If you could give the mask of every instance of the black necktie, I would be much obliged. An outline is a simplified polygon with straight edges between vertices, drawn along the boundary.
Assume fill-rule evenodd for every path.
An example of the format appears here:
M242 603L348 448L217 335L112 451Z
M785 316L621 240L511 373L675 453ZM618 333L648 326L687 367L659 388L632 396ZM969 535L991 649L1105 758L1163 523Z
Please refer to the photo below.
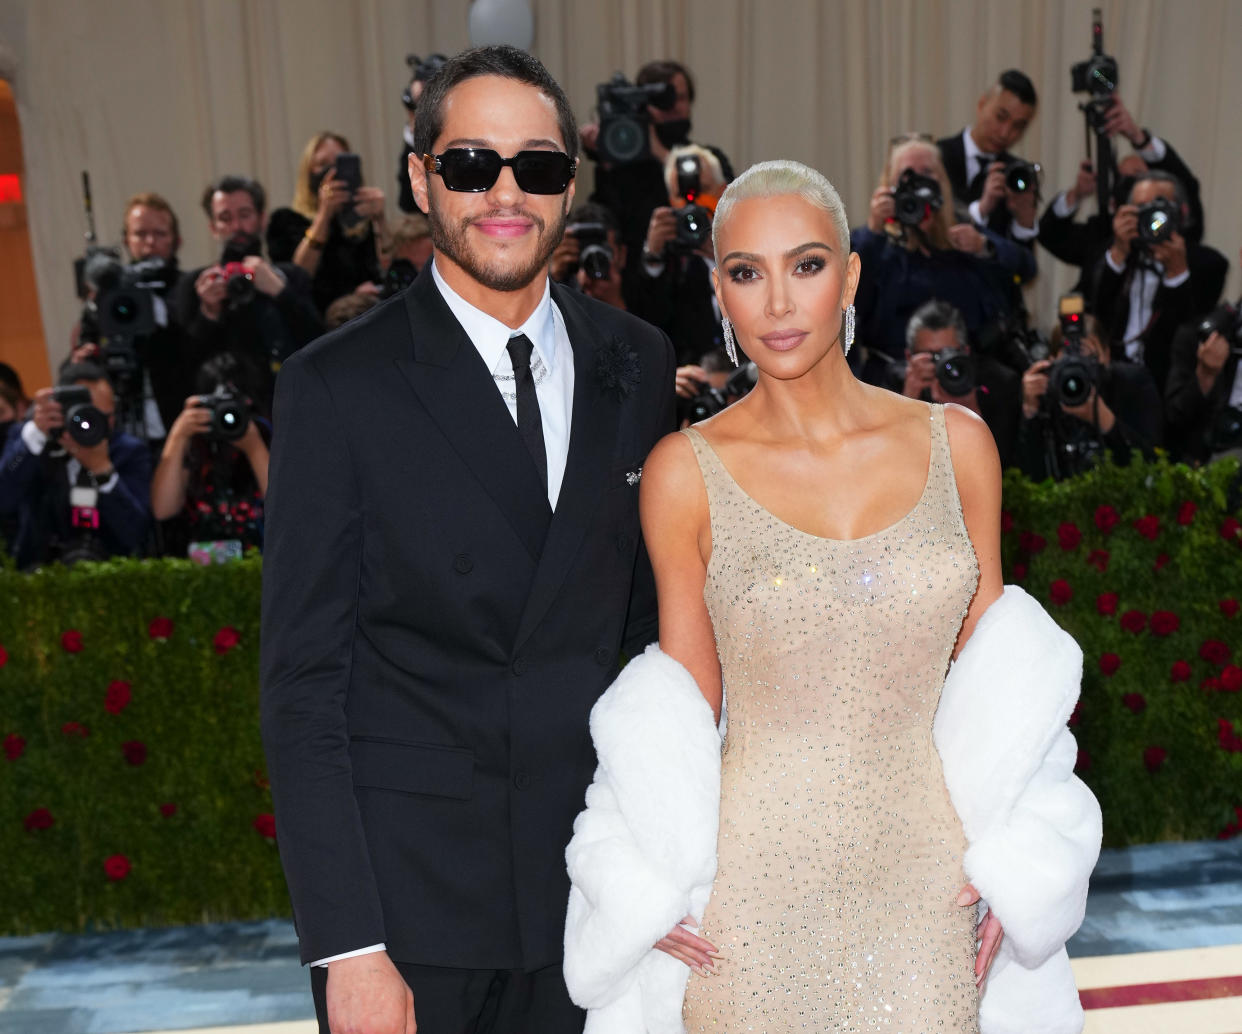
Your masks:
M967 200L971 201L979 199L983 192L984 183L986 179L991 165L996 160L994 155L980 153L978 157L979 165L978 170L968 186Z
M531 369L532 343L524 334L518 334L509 339L507 350L513 364L516 392L518 429L539 473L541 482L546 493L548 484L546 451L541 417L533 375Z

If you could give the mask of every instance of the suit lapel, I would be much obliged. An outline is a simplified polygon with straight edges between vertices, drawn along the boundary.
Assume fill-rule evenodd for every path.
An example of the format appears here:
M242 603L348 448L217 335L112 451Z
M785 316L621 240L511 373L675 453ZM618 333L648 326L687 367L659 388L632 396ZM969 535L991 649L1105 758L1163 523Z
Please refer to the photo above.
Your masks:
M534 560L540 560L553 516L536 470L489 370L436 288L429 266L406 293L405 301L414 346L412 356L395 359L396 365L456 453L496 504ZM452 486L433 486L451 492ZM577 434L576 414L573 430Z
M541 621L554 600L590 526L593 515L605 492L621 409L618 393L602 391L597 374L597 352L605 343L601 334L569 290L553 285L553 298L564 318L574 357L574 396L570 440L565 474L545 546L519 626L514 649L519 649Z

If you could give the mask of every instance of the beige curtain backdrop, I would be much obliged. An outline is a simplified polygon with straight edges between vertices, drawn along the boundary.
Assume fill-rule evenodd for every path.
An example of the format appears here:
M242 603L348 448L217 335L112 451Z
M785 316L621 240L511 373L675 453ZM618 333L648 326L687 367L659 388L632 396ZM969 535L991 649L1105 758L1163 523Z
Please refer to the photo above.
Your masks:
M12 82L23 132L32 244L49 361L62 360L77 310L70 263L82 248L81 170L91 171L100 239L117 243L123 199L142 189L167 195L182 219L182 267L207 263L213 256L198 198L207 180L226 171L253 174L267 186L272 208L289 202L298 154L311 134L326 127L346 135L362 157L368 180L393 195L404 113L399 101L407 53L454 52L469 44L467 0L0 0L0 76ZM1040 91L1040 113L1019 150L1046 167L1045 197L1068 185L1084 152L1083 122L1069 88L1069 65L1088 56L1091 3L1071 0L534 0L535 52L565 86L581 120L592 118L596 84L620 69L632 77L643 60L668 56L684 61L697 75L694 138L723 147L738 170L757 160L788 156L820 168L838 186L856 224L862 222L889 136L904 129L949 134L969 122L978 95L1004 67L1021 67ZM1242 145L1237 103L1242 96L1242 1L1218 0L1104 0L1105 49L1120 60L1121 92L1138 121L1173 142L1202 183L1208 240L1231 259L1230 297L1242 288L1237 267L1242 235ZM1048 326L1056 295L1073 278L1043 251L1040 276L1029 300L1041 325Z

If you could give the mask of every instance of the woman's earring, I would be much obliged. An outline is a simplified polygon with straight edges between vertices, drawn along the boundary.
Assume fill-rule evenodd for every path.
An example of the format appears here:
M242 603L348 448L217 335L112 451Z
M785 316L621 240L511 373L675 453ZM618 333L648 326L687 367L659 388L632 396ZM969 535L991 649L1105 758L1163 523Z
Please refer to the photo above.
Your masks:
M725 349L730 360L736 368L739 364L737 347L732 324L728 317L722 318L722 326Z
M844 354L848 356L849 352L854 340L855 334L855 322L856 316L854 303L851 303L845 311L844 328Z

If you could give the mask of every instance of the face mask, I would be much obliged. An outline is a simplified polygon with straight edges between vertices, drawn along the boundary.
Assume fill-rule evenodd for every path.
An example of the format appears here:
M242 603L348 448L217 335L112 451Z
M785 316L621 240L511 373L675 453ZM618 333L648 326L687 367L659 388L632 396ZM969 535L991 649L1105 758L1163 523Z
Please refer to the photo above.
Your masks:
M655 130L658 141L666 148L671 148L679 144L688 142L692 122L688 119L678 119L655 123Z
M322 170L315 172L311 172L309 178L309 186L312 194L317 195L321 186L323 181L332 167L328 166Z

